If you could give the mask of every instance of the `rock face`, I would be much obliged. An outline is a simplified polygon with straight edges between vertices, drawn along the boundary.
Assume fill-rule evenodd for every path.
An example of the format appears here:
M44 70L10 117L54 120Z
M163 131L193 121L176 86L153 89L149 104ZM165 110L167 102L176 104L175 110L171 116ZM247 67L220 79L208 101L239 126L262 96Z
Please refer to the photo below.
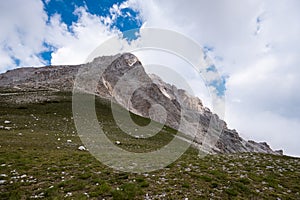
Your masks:
M131 54L126 53L121 55L98 57L88 64L69 66L50 66L38 68L21 68L8 71L4 74L0 74L0 87L27 90L37 89L61 91L72 91L76 77L82 77L81 84L75 86L86 92L93 93L103 98L112 100L134 113L154 120L165 124L190 136L194 136L193 145L209 153L227 153L250 152L257 152L275 154L282 154L282 151L273 151L267 143L259 143L252 141L246 141L241 138L235 130L228 129L225 122L221 120L207 108L205 108L199 98L189 95L185 90L179 89L172 85L166 83L157 76L147 74L138 58ZM94 83L97 87L91 87Z

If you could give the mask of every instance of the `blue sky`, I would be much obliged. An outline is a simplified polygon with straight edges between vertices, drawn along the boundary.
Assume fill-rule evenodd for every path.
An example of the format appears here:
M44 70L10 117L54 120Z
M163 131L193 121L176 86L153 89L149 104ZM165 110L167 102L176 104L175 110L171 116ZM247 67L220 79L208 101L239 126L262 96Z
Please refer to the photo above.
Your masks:
M84 7L90 14L98 16L106 16L110 17L111 15L110 9L115 5L119 5L126 0L117 0L84 0L86 1L78 0L69 1L57 0L50 0L52 1L43 0L44 9L48 16L49 21L51 16L58 14L61 16L61 21L69 27L74 23L78 21L78 15L74 13L75 9L79 7ZM140 19L138 19L138 12L132 9L128 8L124 8L122 11L122 15L117 16L115 20L110 26L110 28L115 28L123 32L133 29L138 29L141 27L142 23ZM45 51L40 54L47 64L51 64L51 54L56 48L46 43L44 44L47 48L47 51ZM136 39L135 34L127 34L123 36L129 40ZM72 28L68 30L72 33Z
M94 16L108 18L113 19L111 23L107 25L108 29L115 29L123 33L123 37L130 41L137 39L136 33L142 25L143 21L139 16L139 12L129 7L121 8L120 9L120 5L126 2L125 0L121 1L113 0L114 1L103 0L99 1L91 0L80 1L80 0L69 1L55 0L43 0L43 8L47 17L47 23L51 24L51 17L58 15L60 16L60 23L64 23L67 27L67 30L72 34L76 34L73 29L72 25L80 20L80 14L75 10L79 8L84 8L89 14ZM44 62L45 65L49 65L56 64L52 62L52 54L57 51L57 47L50 43L44 40L43 45L45 49L38 54ZM225 76L222 76L221 80L214 80L207 84L210 86L216 88L217 94L219 96L225 96L226 87L225 85L226 81ZM210 46L204 46L203 48L205 53L209 52L213 52L214 48ZM15 65L20 65L19 59L15 58ZM211 71L217 73L217 70L213 64L214 70ZM112 8L117 8L117 11ZM120 13L116 14L119 10ZM208 68L209 71L212 68Z
M17 67L34 66L77 64L83 63L91 52L100 44L112 37L118 36L124 31L135 28L154 27L176 31L190 38L204 48L205 53L212 59L213 63L206 69L212 81L206 86L216 88L216 92L210 95L226 96L226 108L225 119L229 127L238 130L242 137L259 141L266 141L275 149L283 149L287 154L300 156L299 144L300 140L300 93L298 93L300 82L300 59L299 55L300 45L300 11L300 1L296 0L283 1L261 0L250 0L238 1L234 0L220 1L193 0L189 1L181 0L126 0L122 1L94 0L79 1L57 0L24 0L2 0L0 4L0 73ZM187 81L193 88L195 92L203 101L205 105L210 106L211 97L204 92L206 88L199 87L203 81L196 76L188 76ZM187 70L185 65L175 67L180 74L186 74ZM135 34L125 35L128 41L136 39ZM167 59L157 55L148 60L161 60ZM221 76L223 80L215 81L216 73Z
M57 13L61 15L61 18L63 22L70 26L78 20L78 15L74 14L74 10L78 7L85 7L87 11L91 14L99 16L107 16L111 15L110 10L114 5L119 5L126 1L114 0L86 0L84 1L80 0L70 1L56 0L52 0L47 3L47 1L43 0L45 10L48 16L51 16ZM123 8L122 11L122 15L117 17L116 21L112 25L119 29L119 30L123 32L127 30L139 28L141 27L141 21L137 19L137 12L130 8Z

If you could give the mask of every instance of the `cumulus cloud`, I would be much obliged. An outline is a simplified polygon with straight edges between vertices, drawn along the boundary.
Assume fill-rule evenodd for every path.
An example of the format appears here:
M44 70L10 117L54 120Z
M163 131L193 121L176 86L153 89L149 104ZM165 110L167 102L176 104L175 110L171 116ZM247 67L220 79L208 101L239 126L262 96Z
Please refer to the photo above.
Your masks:
M48 17L44 10L43 3L37 0L28 0L25 5L22 0L0 1L0 12L3 17L0 18L0 72L20 66L36 66L45 65L46 61L39 54L44 51L53 50L51 64L78 64L84 62L90 52L108 38L118 35L120 31L111 27L118 17L122 15L122 9L130 7L139 13L136 17L143 21L143 28L149 27L164 28L179 32L194 40L205 49L214 62L219 73L226 78L226 120L230 128L236 128L245 138L269 142L273 148L283 148L288 154L300 156L298 145L300 141L299 129L300 115L300 95L297 91L300 84L300 61L299 57L300 41L300 14L298 10L300 2L296 0L285 1L255 0L235 1L237 0L217 1L192 0L188 2L181 0L150 1L132 0L113 6L110 10L110 16L99 16L91 14L85 7L79 7L74 11L79 20L68 26L63 22L58 14ZM165 55L152 55L147 59L144 53L137 54L145 64L150 63L154 59L159 60L170 60L164 64L173 67L180 75L184 76L195 93L203 99L205 105L211 106L211 96L207 92L200 77L187 70L190 66ZM207 73L213 80L216 75L213 70ZM137 45L134 41L131 45Z
M157 27L175 30L189 36L201 45L213 49L209 53L216 65L220 73L227 77L226 84L226 119L230 127L239 130L244 137L261 141L268 141L273 148L282 148L290 155L300 155L298 144L300 140L299 130L300 96L296 89L300 84L300 60L298 55L300 46L300 27L299 23L300 18L299 7L299 1L280 2L251 0L247 1L238 1L230 0L225 2L215 1L191 1L187 4L184 0L172 1L149 1L129 0L129 5L139 11L144 22L144 27Z
M111 37L118 35L119 31L115 29L111 29L109 25L101 17L88 13L85 7L78 7L74 12L78 17L78 21L73 23L71 27L69 27L61 21L60 15L55 15L51 17L49 25L47 28L48 32L46 39L47 43L57 48L52 54L51 65L77 64L84 63L88 56L97 46Z
M0 24L2 28L0 31L0 71L3 72L9 69L21 66L39 66L46 65L47 61L43 60L41 53L49 50L53 51L51 61L51 65L72 64L76 64L83 63L91 51L97 47L100 43L113 36L119 34L119 30L109 27L114 20L108 16L104 17L90 14L85 7L79 7L75 9L74 14L78 16L78 20L69 26L62 21L59 13L52 16L48 16L44 9L43 1L33 0L28 0L25 5L22 0L13 0L8 2L0 1L0 9L1 15L6 16L0 18Z
M39 56L39 53L44 50L43 43L45 32L45 23L47 16L43 10L43 4L41 1L31 0L26 1L26 5L22 0L13 0L9 1L0 1L0 12L2 17L0 19L0 26L2 27L0 31L0 71L4 71L10 68L13 68L17 66L29 66L33 65L35 66L44 65L45 61Z

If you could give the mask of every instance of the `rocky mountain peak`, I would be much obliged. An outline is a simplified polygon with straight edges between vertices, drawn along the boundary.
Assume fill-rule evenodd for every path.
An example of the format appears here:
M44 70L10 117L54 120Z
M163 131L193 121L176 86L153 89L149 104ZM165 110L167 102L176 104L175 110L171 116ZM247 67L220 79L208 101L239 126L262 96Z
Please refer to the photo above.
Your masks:
M63 66L49 66L38 68L21 68L8 71L4 74L0 74L0 87L9 88L18 88L18 90L26 90L41 89L53 91L72 91L76 77L80 71L83 78L90 79L88 71L92 68L102 69L102 73L97 78L97 87L96 91L88 91L94 93L100 97L112 100L134 113L154 120L165 124L173 128L181 131L188 135L192 132L197 133L193 142L194 146L204 149L203 146L212 147L207 149L208 153L226 153L249 152L258 152L276 154L282 154L282 151L274 151L265 143L259 143L242 139L236 131L228 129L225 122L219 119L217 115L212 113L208 108L204 107L202 102L199 98L188 94L185 90L179 89L175 86L166 83L156 75L148 75L145 71L141 63L135 55L127 53L111 56L105 56L96 58L91 62L83 65ZM206 144L204 138L210 133L208 129L211 119L214 119L219 126L223 128L216 145ZM159 105L165 109L166 116L162 115L158 110L153 112L152 105ZM89 87L83 86L82 89L87 91ZM38 101L43 101L42 96ZM183 122L185 125L181 126Z

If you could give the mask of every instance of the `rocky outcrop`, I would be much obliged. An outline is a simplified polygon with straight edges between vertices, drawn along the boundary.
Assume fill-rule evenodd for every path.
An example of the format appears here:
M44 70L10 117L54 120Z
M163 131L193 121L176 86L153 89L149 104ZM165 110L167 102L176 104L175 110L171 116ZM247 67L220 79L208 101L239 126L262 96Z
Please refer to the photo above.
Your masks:
M77 74L82 78L81 83L88 83L85 85L79 85L80 89L114 101L134 113L154 120L165 124L188 135L192 136L195 134L193 144L202 150L212 153L262 152L260 153L282 154L282 151L274 151L265 143L259 143L252 141L246 141L241 138L235 130L228 129L225 122L219 119L217 115L212 113L208 108L204 107L200 99L189 94L185 90L179 89L172 85L166 83L157 76L147 74L138 58L131 54L127 53L121 55L107 56L96 58L93 62L82 65L66 66L50 66L38 68L21 68L8 71L4 74L0 74L0 87L12 88L16 88L20 90L33 89L38 89L64 91L72 91ZM97 88L92 88L89 84L93 85L93 81L96 82ZM211 142L205 138L211 138L217 141ZM91 81L91 73L96 79ZM220 134L213 135L219 130ZM98 77L96 71L101 72Z

